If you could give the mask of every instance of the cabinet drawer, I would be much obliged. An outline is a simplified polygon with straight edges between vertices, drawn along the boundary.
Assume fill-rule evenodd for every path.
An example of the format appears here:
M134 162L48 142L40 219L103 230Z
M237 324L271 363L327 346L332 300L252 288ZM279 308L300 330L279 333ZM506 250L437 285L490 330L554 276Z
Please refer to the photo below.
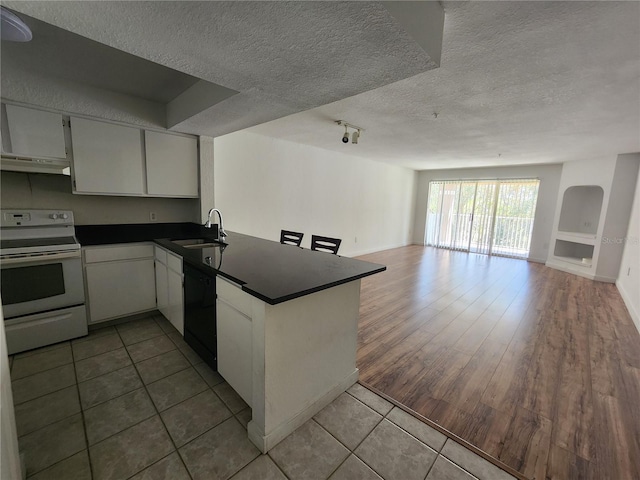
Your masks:
M218 276L216 278L216 291L218 298L232 306L247 316L251 318L252 314L251 303L251 296L240 289L240 287L234 285L228 281Z
M155 258L157 260L165 265L167 264L167 251L162 248L158 246L154 246Z
M166 257L166 264L169 268L177 273L182 274L183 269L182 266L182 258L171 253L167 252Z
M84 253L85 263L93 263L111 261L145 258L153 258L154 254L153 245L145 243L143 244L123 244L111 246L91 247L84 247Z

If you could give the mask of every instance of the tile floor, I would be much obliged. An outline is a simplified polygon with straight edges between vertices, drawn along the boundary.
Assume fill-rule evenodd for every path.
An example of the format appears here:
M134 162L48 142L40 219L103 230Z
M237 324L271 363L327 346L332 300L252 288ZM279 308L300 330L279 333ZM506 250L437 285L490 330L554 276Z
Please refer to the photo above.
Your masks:
M252 413L245 403L218 374L207 367L166 320L158 315L94 331L87 337L16 355L10 359L12 383L20 448L24 455L28 478L36 480L75 479L115 480L120 479L151 480L225 479L358 480L378 479L395 480L496 480L513 478L490 463L358 384L354 386L263 456L247 438L246 427Z

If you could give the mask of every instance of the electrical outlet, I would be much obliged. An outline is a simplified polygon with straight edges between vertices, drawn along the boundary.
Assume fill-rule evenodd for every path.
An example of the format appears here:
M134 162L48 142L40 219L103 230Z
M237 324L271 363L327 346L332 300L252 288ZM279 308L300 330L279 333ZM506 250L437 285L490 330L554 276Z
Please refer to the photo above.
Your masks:
M150 211L149 216L150 221L154 222L158 220L157 219L156 212L151 212Z

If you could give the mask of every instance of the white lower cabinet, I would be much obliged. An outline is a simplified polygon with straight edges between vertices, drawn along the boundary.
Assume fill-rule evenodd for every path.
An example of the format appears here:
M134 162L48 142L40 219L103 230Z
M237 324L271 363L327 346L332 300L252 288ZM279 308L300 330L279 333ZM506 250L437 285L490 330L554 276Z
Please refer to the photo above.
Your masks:
M217 302L217 343L218 371L229 384L245 401L248 405L252 406L252 327L251 310L252 296L218 276L216 280Z
M169 318L169 305L168 282L168 274L166 265L162 263L157 259L155 259L155 274L156 286L157 308L165 318Z
M90 324L153 310L156 308L156 294L154 269L153 244L121 244L115 245L88 247L83 247L85 275L89 320Z
M155 262L156 292L158 309L180 333L184 335L184 312L183 279L182 258L161 247L155 245Z
M183 274L168 268L167 278L168 276L168 311L169 315L167 318L178 331L184 336L184 313L183 290Z

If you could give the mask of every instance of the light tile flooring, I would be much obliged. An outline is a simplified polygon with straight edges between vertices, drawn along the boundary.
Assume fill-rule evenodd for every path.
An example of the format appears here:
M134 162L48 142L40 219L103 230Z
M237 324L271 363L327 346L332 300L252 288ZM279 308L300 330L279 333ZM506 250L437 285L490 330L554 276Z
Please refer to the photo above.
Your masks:
M217 373L208 368L164 318L155 316L92 332L88 337L19 354L10 359L12 383L20 448L24 455L28 478L36 480L132 479L139 480L262 479L347 480L392 479L405 480L496 480L513 478L490 463L358 384L354 386L263 456L247 438L246 427L252 413L244 402Z

